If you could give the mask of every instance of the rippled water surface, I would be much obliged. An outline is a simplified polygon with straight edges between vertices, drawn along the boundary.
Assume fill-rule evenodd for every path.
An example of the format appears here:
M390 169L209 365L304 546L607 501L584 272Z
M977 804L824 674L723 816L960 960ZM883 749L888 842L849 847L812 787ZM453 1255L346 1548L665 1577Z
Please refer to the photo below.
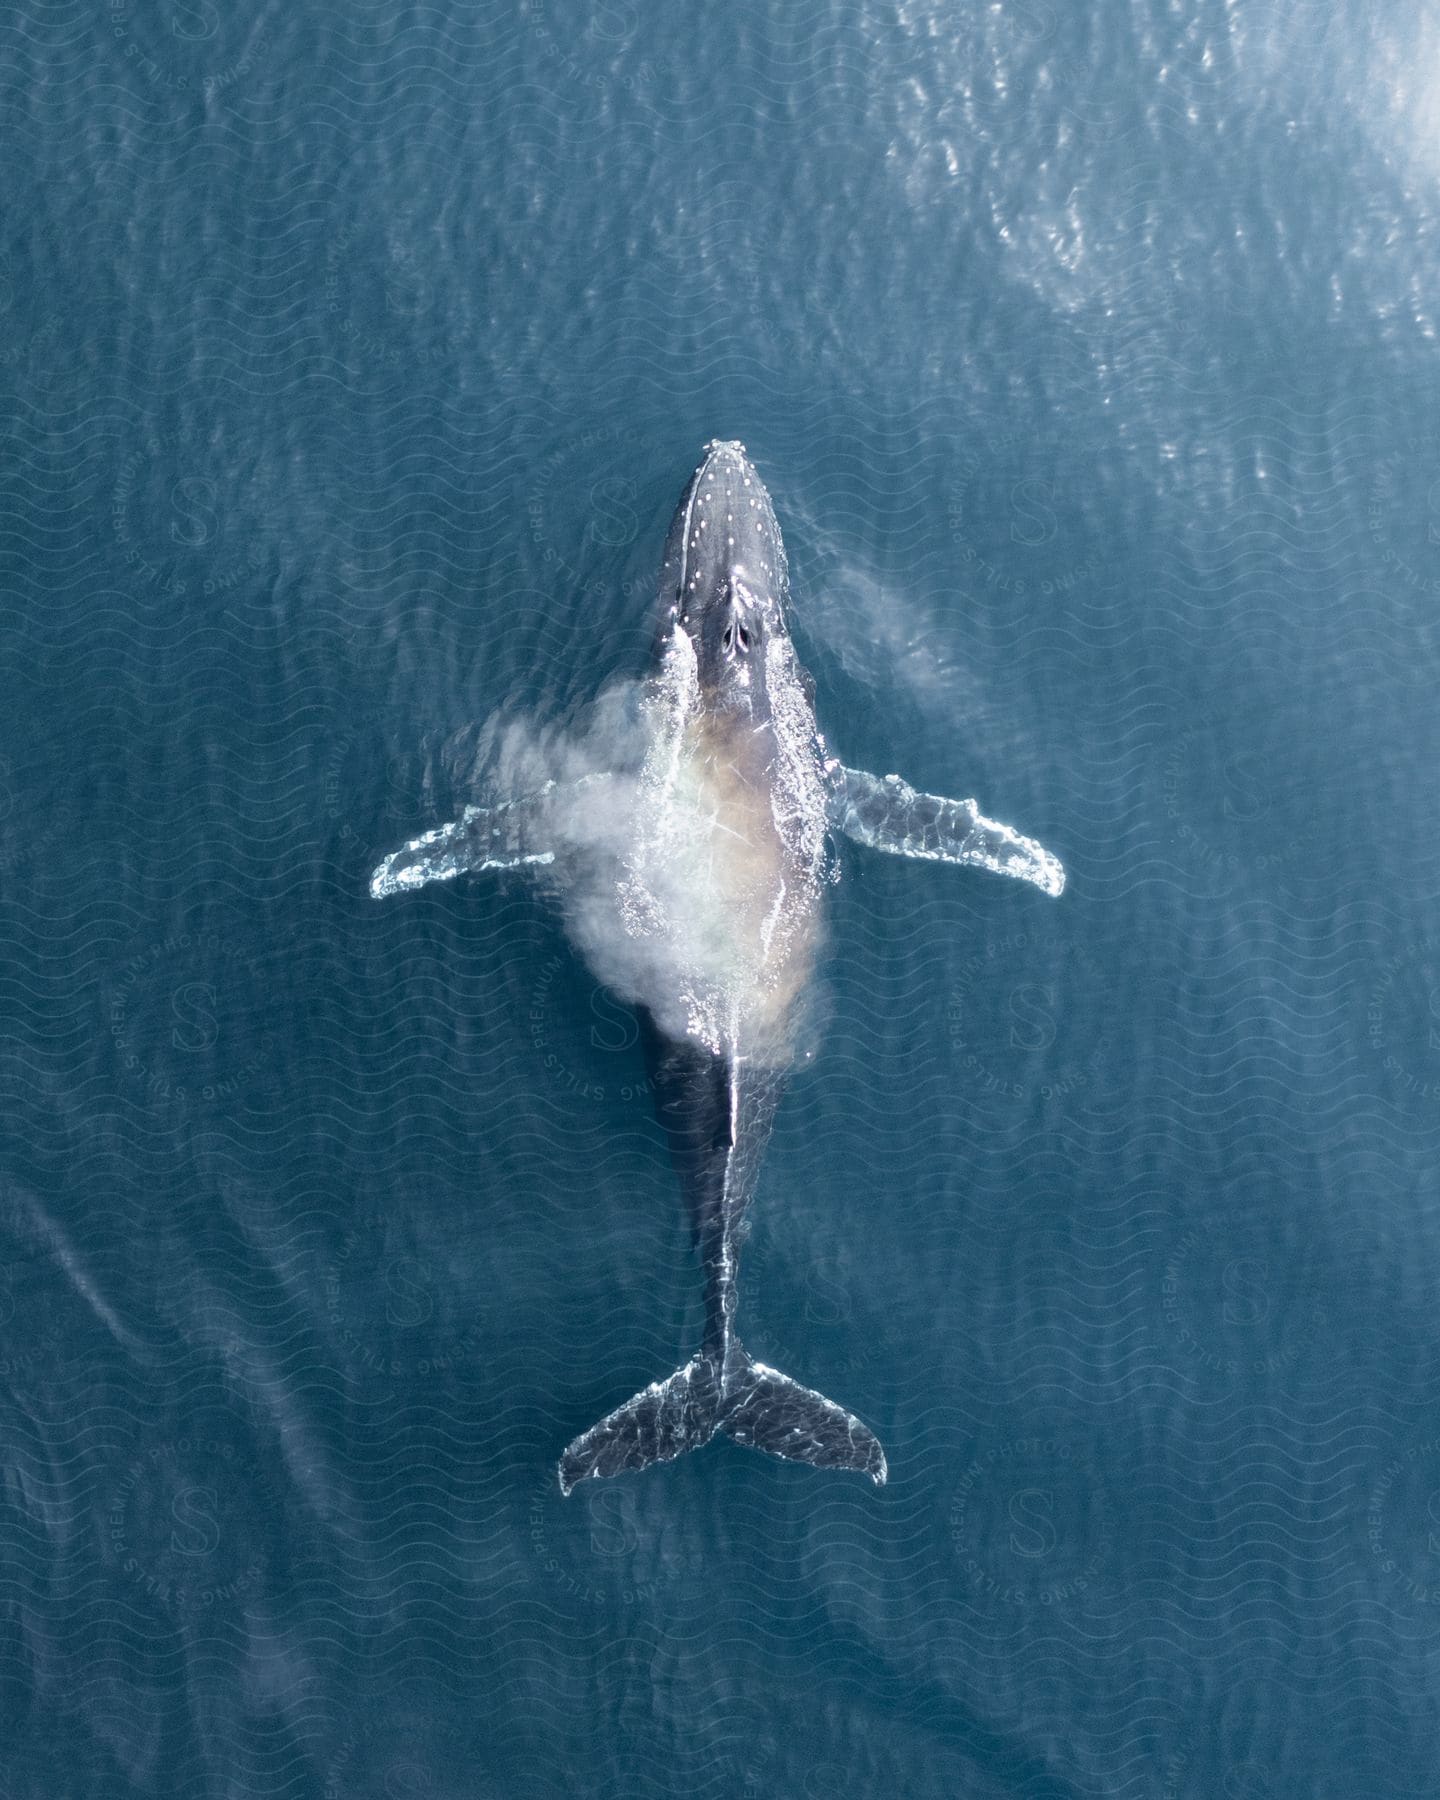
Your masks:
M1440 857L1434 825L1440 530L1436 337L1440 28L1428 7L1232 0L665 7L563 0L416 5L23 0L0 20L7 203L0 231L0 555L6 599L0 717L0 1644L6 1800L160 1796L1011 1800L1423 1800L1437 1792L1440 1625ZM365 887L378 856L452 807L464 773L436 747L505 710L565 719L605 680L643 666L664 528L705 438L742 438L771 489L792 560L796 634L829 739L849 761L980 803L1057 851L1071 878L1059 903L1014 882L849 852L830 909L823 1049L781 1109L744 1271L742 1327L752 1351L853 1407L886 1443L889 1486L772 1462L727 1444L562 1501L554 1464L566 1440L696 1346L701 1292L627 1007L587 976L542 898L517 880L472 880L375 905Z

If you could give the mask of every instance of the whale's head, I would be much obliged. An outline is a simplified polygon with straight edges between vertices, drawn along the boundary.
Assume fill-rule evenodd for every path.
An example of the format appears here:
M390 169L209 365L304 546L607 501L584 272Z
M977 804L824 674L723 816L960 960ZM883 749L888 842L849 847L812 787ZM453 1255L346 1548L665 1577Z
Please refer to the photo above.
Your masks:
M682 496L667 539L660 577L662 640L679 624L695 646L699 685L708 707L762 718L769 710L765 689L768 645L777 637L787 639L788 567L778 524L766 489L739 442L711 442Z

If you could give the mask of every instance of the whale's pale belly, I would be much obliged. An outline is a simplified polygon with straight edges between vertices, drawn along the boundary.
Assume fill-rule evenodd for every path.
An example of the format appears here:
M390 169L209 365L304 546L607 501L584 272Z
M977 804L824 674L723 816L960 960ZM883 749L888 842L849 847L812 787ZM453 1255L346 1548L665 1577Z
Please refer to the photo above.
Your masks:
M792 1007L811 976L818 935L818 886L815 872L798 860L778 818L773 774L774 742L770 729L702 717L687 732L670 801L684 817L679 928L686 961L695 975L724 994L742 1038L758 1049L780 1048Z

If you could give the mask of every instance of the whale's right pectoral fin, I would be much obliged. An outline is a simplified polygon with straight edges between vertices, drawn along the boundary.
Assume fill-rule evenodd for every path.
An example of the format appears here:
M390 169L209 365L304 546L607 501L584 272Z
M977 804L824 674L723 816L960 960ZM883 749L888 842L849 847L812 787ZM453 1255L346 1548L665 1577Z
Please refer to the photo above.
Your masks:
M1065 875L1059 860L1042 846L1005 825L984 818L974 799L956 800L918 792L893 773L882 778L835 763L828 766L830 781L829 814L831 826L859 843L892 854L919 859L977 866L1031 882L1053 897L1064 891Z
M371 875L370 892L377 899L472 872L547 865L555 860L550 802L555 785L552 781L537 794L490 808L466 806L460 818L414 838L384 859Z

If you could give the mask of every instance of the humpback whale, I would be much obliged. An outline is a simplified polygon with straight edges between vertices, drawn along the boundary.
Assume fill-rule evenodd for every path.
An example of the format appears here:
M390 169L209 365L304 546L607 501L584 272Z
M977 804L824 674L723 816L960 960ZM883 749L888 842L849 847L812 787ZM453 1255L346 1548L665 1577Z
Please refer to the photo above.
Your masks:
M873 1432L842 1406L747 1354L736 1331L739 1259L772 1118L804 1036L806 994L819 946L825 889L836 873L831 841L842 836L891 855L978 867L1024 880L1057 897L1066 879L1059 861L1037 843L982 815L976 802L922 794L898 777L851 769L829 753L813 713L813 687L790 641L787 560L772 501L741 443L711 441L678 504L661 559L659 626L649 675L628 688L620 726L599 752L568 754L532 790L464 809L459 818L412 840L383 860L370 880L376 899L473 872L533 869L555 884L576 942L600 976L637 1005L656 1104L686 1203L705 1286L705 1321L699 1350L669 1377L651 1384L572 1441L558 1463L560 1488L671 1460L721 1435L780 1458L887 1479L886 1455Z

